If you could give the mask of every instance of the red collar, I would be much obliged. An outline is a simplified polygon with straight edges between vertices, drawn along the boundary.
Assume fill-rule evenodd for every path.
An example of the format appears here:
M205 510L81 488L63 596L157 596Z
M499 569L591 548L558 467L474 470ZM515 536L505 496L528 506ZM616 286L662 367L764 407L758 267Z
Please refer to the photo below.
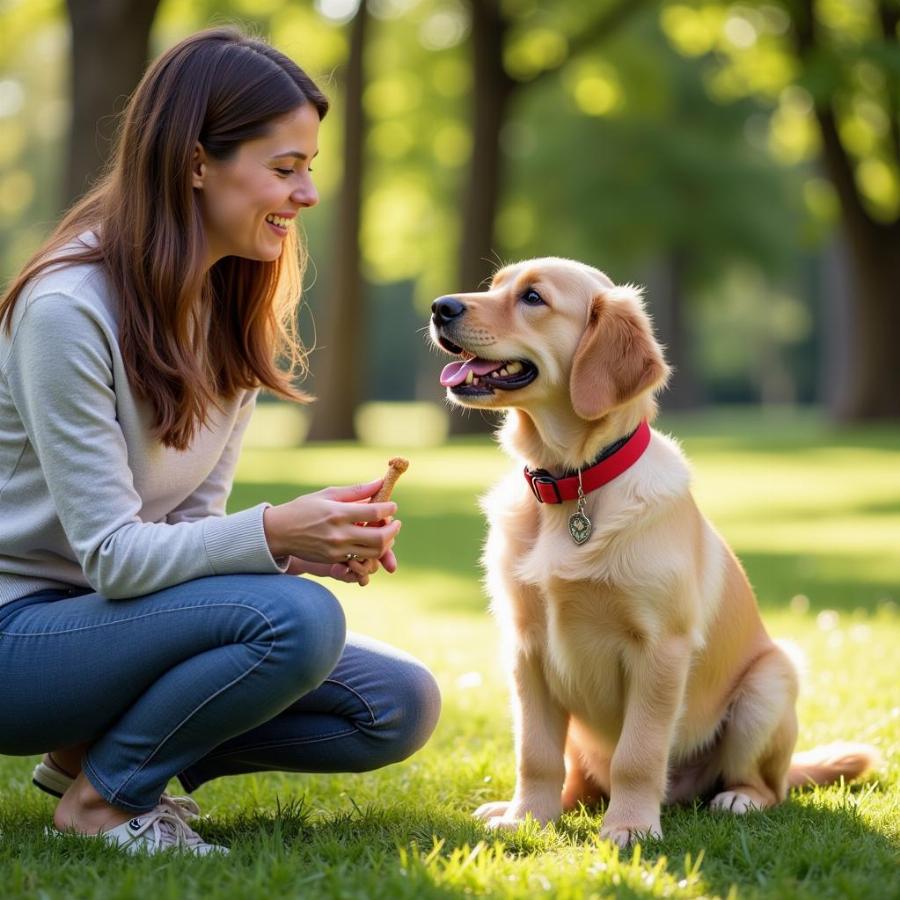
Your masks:
M636 430L622 442L617 442L602 452L598 461L587 468L581 470L581 486L585 494L597 489L608 483L631 467L643 454L650 442L651 431L647 421L643 420ZM577 473L573 476L556 478L544 469L531 470L526 467L524 473L530 488L539 502L544 503L555 504L578 498L579 478Z

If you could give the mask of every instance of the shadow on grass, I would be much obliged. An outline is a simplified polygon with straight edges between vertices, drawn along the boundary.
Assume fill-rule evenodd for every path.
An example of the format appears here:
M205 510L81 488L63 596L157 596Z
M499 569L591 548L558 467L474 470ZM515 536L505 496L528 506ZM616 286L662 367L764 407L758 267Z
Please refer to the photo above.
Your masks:
M866 564L866 559L858 556L757 553L742 553L740 557L756 593L761 609L787 609L793 596L802 595L808 598L810 610L834 609L844 613L860 609L872 612L883 602L900 600L900 584L887 580L873 579L861 570ZM873 556L869 561L873 568L878 564L879 558ZM855 578L853 572L860 572Z
M860 809L882 791L880 784L871 782L825 791L817 790L822 800L814 800L809 792L797 792L785 803L772 809L743 816L715 813L699 803L689 807L663 809L662 824L665 837L642 846L642 857L649 862L665 856L669 873L684 872L702 850L701 880L713 894L724 897L735 884L743 897L746 890L772 896L845 897L897 897L897 844L864 821ZM591 815L573 813L563 819L559 829L579 844L591 840L603 817L597 812Z

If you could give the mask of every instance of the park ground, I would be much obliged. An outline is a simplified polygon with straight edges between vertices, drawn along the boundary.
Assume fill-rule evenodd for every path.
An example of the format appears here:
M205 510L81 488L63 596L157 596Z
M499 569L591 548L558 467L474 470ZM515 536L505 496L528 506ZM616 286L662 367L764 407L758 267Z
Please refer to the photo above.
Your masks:
M372 774L323 776L272 774L239 777L206 785L195 795L209 816L200 829L209 839L232 845L227 859L127 858L92 842L44 837L53 802L29 786L33 759L0 758L0 896L7 898L246 898L267 897L417 898L477 895L526 898L637 897L900 898L900 665L900 426L834 429L811 413L719 414L665 418L659 426L679 437L693 462L697 500L740 555L757 592L771 634L794 642L806 658L805 682L799 704L800 749L842 738L877 744L886 764L863 784L795 792L780 808L739 818L711 814L701 806L663 812L664 839L621 853L597 838L602 810L579 810L544 831L532 826L498 839L471 819L470 811L486 800L509 796L514 778L508 697L497 653L497 632L487 610L476 564L484 531L476 499L508 464L489 439L467 439L424 450L329 444L282 450L251 446L244 452L230 509L234 511L265 499L276 503L320 487L375 478L395 451L411 457L412 467L395 491L404 525L397 547L402 569L392 577L381 573L368 588L337 585L351 628L387 640L418 655L432 668L442 687L445 711L431 743L409 761Z

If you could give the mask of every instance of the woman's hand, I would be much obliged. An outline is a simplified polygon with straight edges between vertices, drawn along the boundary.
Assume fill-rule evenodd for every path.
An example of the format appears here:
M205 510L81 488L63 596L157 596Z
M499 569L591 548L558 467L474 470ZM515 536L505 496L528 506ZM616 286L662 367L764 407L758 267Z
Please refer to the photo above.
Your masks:
M362 584L367 583L371 564L359 562L366 559L380 561L390 573L396 570L396 559L391 549L401 525L398 519L385 524L385 520L396 514L397 506L394 502L366 503L377 491L383 482L379 479L370 483L348 487L331 487L315 493L301 496L287 503L267 508L264 513L264 525L267 542L273 557L295 556L297 569L305 567L303 573L324 575Z
M366 563L353 559L340 563L317 563L291 557L287 571L290 575L314 575L320 577L330 577L346 583L356 583L362 586L367 586L370 577L379 566L379 561L376 560ZM389 555L393 558L393 551L388 551Z

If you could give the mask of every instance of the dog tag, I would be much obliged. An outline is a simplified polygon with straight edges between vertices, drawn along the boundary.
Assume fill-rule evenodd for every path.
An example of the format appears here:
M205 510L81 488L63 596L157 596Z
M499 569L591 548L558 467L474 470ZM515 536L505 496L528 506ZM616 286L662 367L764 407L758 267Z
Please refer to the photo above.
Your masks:
M583 511L586 501L580 483L580 470L579 473L579 482L577 506L576 511L568 520L568 527L571 535L576 544L580 545L587 541L591 534L592 530L592 522Z

